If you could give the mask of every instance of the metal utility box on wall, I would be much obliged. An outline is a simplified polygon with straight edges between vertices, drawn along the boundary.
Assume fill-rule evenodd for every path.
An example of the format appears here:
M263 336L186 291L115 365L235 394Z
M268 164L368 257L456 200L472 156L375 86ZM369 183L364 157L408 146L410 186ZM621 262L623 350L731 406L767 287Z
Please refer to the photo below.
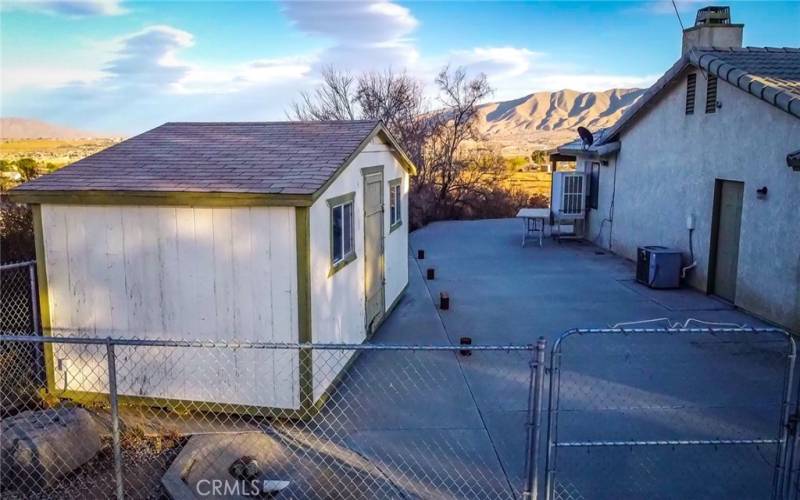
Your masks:
M682 256L680 251L661 246L651 246L639 247L637 250L637 260L636 277L637 281L650 287L659 289L676 288L680 287L680 277L682 262Z
M551 201L552 233L559 241L564 238L570 239L583 238L585 234L585 226L588 177L586 173L577 171L553 172Z
M587 174L583 172L553 172L551 209L555 217L563 219L583 219L585 216L587 185Z
M353 344L365 341L398 301L408 282L408 185L415 169L380 122L169 123L14 189L10 197L33 206L42 322L44 335L232 342ZM327 358L318 351L277 350L215 351L192 348L192 355L169 357L170 349L158 347L119 379L119 396L134 397L144 405L163 406L174 400L225 405L235 413L250 407L305 412L320 401L346 366L353 352ZM69 343L46 352L48 391L59 397L76 399L98 394L98 376L105 368L103 356L91 358ZM367 180L380 182L378 210L368 211L365 199ZM367 322L368 272L381 289ZM368 234L364 228L369 215L379 230ZM247 387L247 391L229 391L230 386ZM237 374L231 378L217 376L220 372ZM237 368L219 371L220 364Z

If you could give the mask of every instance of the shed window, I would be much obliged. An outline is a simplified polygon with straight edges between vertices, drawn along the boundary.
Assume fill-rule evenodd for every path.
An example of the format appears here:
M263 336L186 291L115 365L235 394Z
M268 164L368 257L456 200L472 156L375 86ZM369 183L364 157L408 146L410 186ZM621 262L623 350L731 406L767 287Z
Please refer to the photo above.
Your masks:
M685 114L688 115L694 114L695 103L696 81L696 73L691 73L687 75L686 97L685 110Z
M354 232L354 192L349 194L328 200L331 224L330 230L331 238L331 258L332 272L336 271L348 263L355 259Z
M390 205L390 232L394 230L402 225L402 178L389 181Z
M599 192L599 186L600 164L599 162L591 162L590 173L588 200L589 208L596 209L598 208Z
M705 113L715 113L717 108L716 106L717 98L717 77L709 74L707 81L706 102L705 109Z

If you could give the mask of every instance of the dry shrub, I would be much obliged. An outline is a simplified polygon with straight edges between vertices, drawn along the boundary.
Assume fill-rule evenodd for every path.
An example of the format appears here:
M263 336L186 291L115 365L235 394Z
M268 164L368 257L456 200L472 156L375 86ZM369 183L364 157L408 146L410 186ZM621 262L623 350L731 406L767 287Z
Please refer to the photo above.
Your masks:
M8 200L6 196L0 195L0 262L4 263L31 260L35 260L35 250L31 210L27 205L13 203Z

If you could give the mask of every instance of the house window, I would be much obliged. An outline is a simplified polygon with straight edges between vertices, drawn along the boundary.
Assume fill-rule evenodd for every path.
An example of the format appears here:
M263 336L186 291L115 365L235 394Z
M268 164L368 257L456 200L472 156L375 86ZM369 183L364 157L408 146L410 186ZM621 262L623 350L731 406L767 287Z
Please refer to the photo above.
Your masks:
M707 81L706 102L705 109L705 113L715 113L717 108L716 106L717 98L717 77L709 74Z
M354 240L354 204L355 192L327 200L330 210L330 238L331 260L331 274L337 271L356 258Z
M691 73L687 75L686 99L685 108L685 114L688 115L694 114L695 103L696 81L696 73Z
M390 232L393 231L402 225L402 178L389 181L390 207Z
M589 208L596 209L598 208L599 191L600 162L592 162L590 167L589 194L588 198Z

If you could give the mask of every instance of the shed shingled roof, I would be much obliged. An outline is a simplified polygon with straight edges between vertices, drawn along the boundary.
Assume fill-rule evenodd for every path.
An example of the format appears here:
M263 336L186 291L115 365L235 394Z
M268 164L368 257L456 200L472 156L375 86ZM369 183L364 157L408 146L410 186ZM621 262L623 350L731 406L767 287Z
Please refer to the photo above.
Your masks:
M86 191L209 192L302 195L311 195L321 188L373 135L384 130L379 121L331 121L327 122L291 122L199 123L171 122L124 141L54 172L20 186L14 191Z
M743 48L700 48L692 49L674 64L640 99L636 101L608 131L599 143L604 143L616 140L621 132L635 121L638 116L655 102L662 91L670 85L688 65L692 65L710 73L738 88L800 119L800 48L745 47Z

